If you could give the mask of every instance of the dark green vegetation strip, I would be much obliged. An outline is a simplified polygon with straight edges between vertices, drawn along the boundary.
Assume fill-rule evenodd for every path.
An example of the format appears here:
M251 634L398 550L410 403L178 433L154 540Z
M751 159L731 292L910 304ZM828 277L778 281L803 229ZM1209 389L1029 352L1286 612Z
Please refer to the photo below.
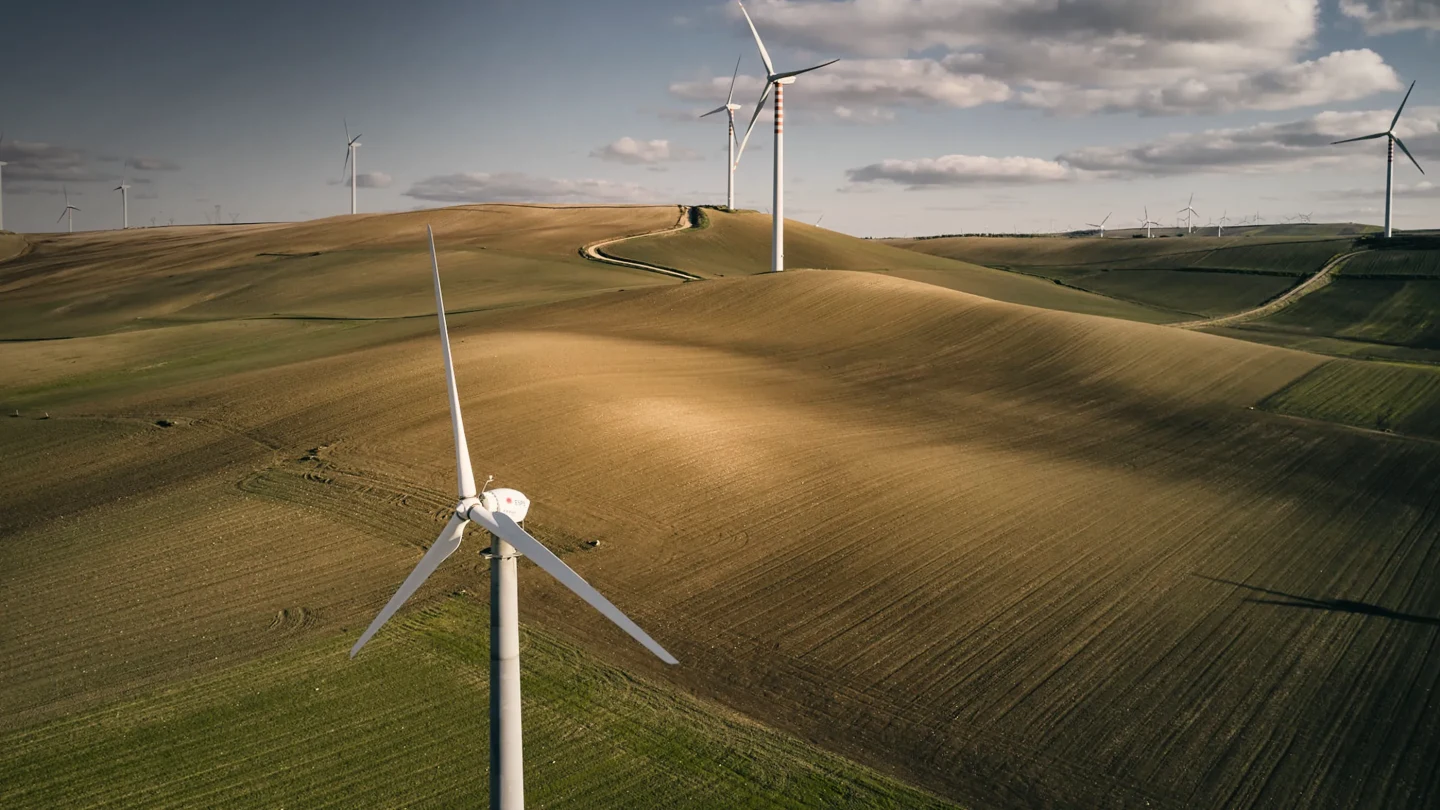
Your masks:
M1383 430L1440 440L1440 370L1432 367L1337 359L1323 365L1260 403L1261 409L1283 414L1326 420L1368 429Z
M0 737L0 805L7 807L308 807L484 806L488 795L488 614L468 598L459 597L395 623L354 662L345 657L350 634L100 709ZM953 806L801 742L606 666L547 634L526 628L522 635L525 699L526 790L529 806L550 808L937 807Z
M1355 279L1341 276L1328 286L1302 298L1292 305L1263 320L1246 325L1245 329L1284 331L1304 335L1326 336L1413 349L1440 349L1440 280Z

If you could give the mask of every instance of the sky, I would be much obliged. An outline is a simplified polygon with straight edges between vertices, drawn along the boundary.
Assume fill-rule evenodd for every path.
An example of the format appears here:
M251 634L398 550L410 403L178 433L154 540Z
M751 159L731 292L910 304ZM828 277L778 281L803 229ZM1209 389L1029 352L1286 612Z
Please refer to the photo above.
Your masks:
M396 211L487 201L721 204L725 201L725 116L697 117L724 102L738 56L737 123L742 136L763 86L759 51L734 1L386 0L218 3L72 1L67 4L10 4L0 31L0 153L5 229L24 232L56 231L67 193L78 231L121 227L120 182L128 182L131 226L203 223L217 214L223 222L309 219L349 213L344 127L359 135L360 211ZM786 217L862 236L1078 229L1110 214L1108 227L1133 227L1145 214L1169 225L1193 192L1198 224L1256 216L1269 223L1304 212L1318 221L1382 222L1385 140L1330 146L1330 141L1384 131L1411 80L1418 82L1395 131L1434 181L1397 153L1395 225L1400 228L1440 227L1440 0L754 0L746 5L779 71L839 58L786 89ZM769 211L774 138L769 109L762 111L736 171L737 206Z

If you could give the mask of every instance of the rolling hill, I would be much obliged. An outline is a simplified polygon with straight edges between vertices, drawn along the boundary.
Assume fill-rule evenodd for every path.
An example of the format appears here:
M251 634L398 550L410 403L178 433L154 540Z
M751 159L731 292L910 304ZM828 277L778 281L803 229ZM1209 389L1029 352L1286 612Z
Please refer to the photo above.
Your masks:
M1010 303L885 274L890 248L851 259L871 271L730 276L722 216L706 230L635 240L652 260L727 278L639 287L597 281L591 294L485 310L484 284L509 272L478 259L451 328L476 470L535 499L531 528L683 661L667 670L546 577L522 567L530 746L561 746L596 788L548 781L554 805L633 806L638 789L664 804L701 807L743 784L756 805L844 797L858 805L912 806L947 800L971 807L1431 807L1440 796L1440 727L1429 721L1429 698L1438 688L1440 445L1265 411L1275 397L1325 383L1326 357L1202 333ZM452 490L453 462L433 325L392 302L364 297L427 288L421 255L392 282L329 298L349 331L325 346L254 340L263 361L219 361L162 378L134 368L169 350L132 332L7 345L7 365L46 374L53 396L12 375L0 380L0 406L25 391L22 417L1 420L0 600L9 632L0 635L0 768L26 774L23 797L165 797L173 803L254 799L376 797L433 769L435 801L464 799L443 740L457 740L477 784L483 749L484 611L456 592L484 593L483 560L463 551L377 641L385 645L363 679L343 652L436 534ZM1094 296L1020 276L934 264L935 274L981 280L1020 298L1051 287L1079 302ZM278 283L237 310L301 311ZM136 253L132 298L169 287ZM56 332L108 323L94 312L51 312ZM407 740L391 758L370 756L389 739ZM53 370L68 347L83 372ZM129 757L109 771L91 750ZM215 351L251 352L218 334ZM454 689L454 711L435 708Z

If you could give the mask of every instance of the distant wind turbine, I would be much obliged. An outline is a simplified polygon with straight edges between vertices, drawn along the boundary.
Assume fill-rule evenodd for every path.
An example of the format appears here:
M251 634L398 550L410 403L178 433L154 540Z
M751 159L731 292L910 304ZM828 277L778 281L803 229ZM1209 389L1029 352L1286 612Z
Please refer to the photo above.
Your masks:
M347 151L345 159L345 168L349 168L350 174L351 202L351 215L357 214L356 179L356 149L362 145L358 142L361 135L357 134L353 139L348 135L348 121L342 118L345 129L347 142ZM342 168L342 182L343 178L344 168Z
M1199 214L1193 207L1193 200L1194 194L1192 192L1185 208L1181 209L1177 213L1185 215L1187 233L1193 233L1193 217Z
M77 207L73 206L68 203L68 191L62 184L62 193L64 196L65 206L59 218L57 218L57 223L62 219L67 219L68 232L73 234L73 213L81 210Z
M1218 221L1217 226L1217 237L1223 236L1223 227L1228 221L1228 210L1226 210Z
M737 61L725 104L700 116L702 118L723 111L727 113L728 121L727 156L727 188L726 207L731 210L735 208L734 195L734 177L738 158L735 153L736 143L734 112L743 106L733 103L733 92L741 57L737 57Z
M754 36L767 73L765 86L740 147L741 155L765 102L773 88L775 95L775 141L772 220L772 272L781 272L784 268L784 247L783 126L783 87L793 82L798 75L818 69L834 63L837 59L799 70L777 73L752 21L741 3L740 7Z
M1392 235L1393 172L1394 156L1394 149L1397 144L1423 175L1424 170L1398 137L1394 133L1394 129L1397 124L1405 105L1416 84L1413 80L1394 116L1388 129L1384 132L1333 142L1332 145L1371 139L1387 138L1387 158L1385 208L1384 237L1389 239Z
M122 217L123 229L128 229L128 191L131 187L122 180L121 184L112 190L121 192L122 200Z
M1160 226L1161 223L1151 220L1148 215L1148 205L1144 210L1145 215L1141 222L1141 227L1145 227L1146 238L1152 238L1151 227L1154 226Z
M1105 224L1113 213L1114 212L1110 212L1102 219L1101 223L1096 224L1094 223L1086 223L1088 227L1098 229L1100 238L1104 238L1105 232Z
M0 184L0 231L4 231L3 214L3 184ZM3 133L0 133L0 146L3 146L4 138ZM0 170L2 170L6 163L0 160Z

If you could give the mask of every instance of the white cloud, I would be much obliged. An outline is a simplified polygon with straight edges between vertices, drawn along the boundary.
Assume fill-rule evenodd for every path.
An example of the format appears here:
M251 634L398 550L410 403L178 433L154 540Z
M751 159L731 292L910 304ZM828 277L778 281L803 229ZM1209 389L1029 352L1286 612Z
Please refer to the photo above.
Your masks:
M1314 60L1251 73L1231 72L1181 77L1170 83L1148 82L1126 86L1078 88L1062 82L1037 82L1018 99L1024 105L1065 113L1119 112L1134 111L1153 116L1192 113L1224 113L1240 110L1280 110L1365 97L1377 92L1400 87L1396 73L1371 49L1338 51Z
M1379 35L1419 29L1440 30L1440 4L1432 0L1340 0L1339 9L1342 14L1362 22L1367 33Z
M787 87L786 94L800 104L852 110L904 106L937 106L965 108L1006 100L1012 94L1007 84L983 76L954 71L932 59L862 59L842 61L801 77L796 84ZM670 93L688 100L724 99L731 77L716 77L708 80L671 83ZM753 112L753 105L763 89L763 78L743 76L743 86L757 88L748 96L737 93L748 112Z
M6 140L0 147L0 160L9 164L4 169L5 179L20 181L68 183L95 182L107 182L116 179L114 175L90 168L88 153L84 150L41 142L30 142L15 140ZM22 193L17 186L15 193Z
M1383 141L1336 145L1331 142L1385 130L1394 112L1381 111L1323 112L1302 120L1170 135L1133 145L1084 147L1067 151L1050 160L1030 157L1001 157L954 155L915 160L887 160L847 171L851 183L891 182L913 189L943 186L996 185L1049 182L1089 178L1122 178L1207 173L1254 173L1295 171L1364 161L1366 147L1377 162L1383 154ZM1440 107L1419 107L1407 110L1395 131L1418 159L1440 161Z
M128 168L144 171L175 171L181 168L176 162L165 159L148 157L132 157L124 161L124 165Z
M848 179L854 183L889 182L905 186L911 190L932 187L1053 182L1074 179L1075 171L1059 162L1030 157L997 157L962 155L946 155L941 157L915 160L887 160L847 171Z
M1393 71L1371 50L1311 55L1318 24L1318 0L1215 0L1186 4L1138 0L754 0L750 11L773 52L776 44L797 46L824 56L857 56L802 78L793 92L836 107L971 106L1008 100L1057 113L1132 112L1163 115L1282 109L1354 99L1399 85ZM673 95L695 99L723 98L728 76L671 85Z
M672 146L667 139L641 141L627 136L591 151L590 156L608 161L634 165L700 159L699 155L691 150Z
M664 195L636 184L596 179L581 179L577 180L540 177L519 172L459 173L429 177L412 185L405 195L418 199L452 203L471 202L635 202L662 201Z
M367 172L356 174L355 183L358 188L388 188L394 179L389 174L382 172ZM350 180L347 176L343 184L348 187L350 184Z

